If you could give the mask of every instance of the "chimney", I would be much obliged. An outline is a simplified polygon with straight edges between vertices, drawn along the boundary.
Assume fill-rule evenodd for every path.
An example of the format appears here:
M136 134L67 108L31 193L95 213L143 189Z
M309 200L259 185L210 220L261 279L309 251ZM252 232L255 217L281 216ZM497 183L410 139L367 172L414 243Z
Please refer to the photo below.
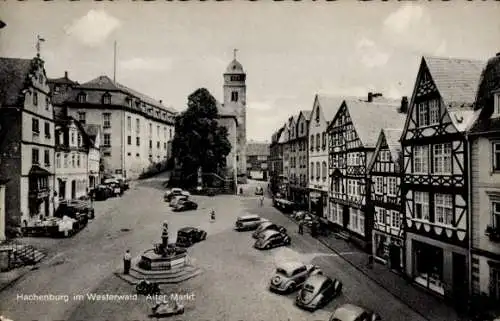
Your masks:
M408 98L407 96L403 96L401 100L401 104L399 110L400 113L407 113L408 109Z
M366 101L371 102L373 101L373 94L374 93L370 92L368 94L368 100Z
M68 79L68 71L65 71L65 79Z

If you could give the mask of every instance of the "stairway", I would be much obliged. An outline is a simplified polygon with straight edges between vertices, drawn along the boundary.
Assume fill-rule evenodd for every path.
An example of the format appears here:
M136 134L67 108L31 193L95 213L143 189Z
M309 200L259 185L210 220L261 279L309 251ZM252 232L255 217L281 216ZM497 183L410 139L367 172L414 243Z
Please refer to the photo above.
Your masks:
M32 265L36 264L46 257L47 254L31 245L27 245L15 242L10 242L0 246L3 251L9 251L9 264L8 268L11 269L17 268L23 266Z

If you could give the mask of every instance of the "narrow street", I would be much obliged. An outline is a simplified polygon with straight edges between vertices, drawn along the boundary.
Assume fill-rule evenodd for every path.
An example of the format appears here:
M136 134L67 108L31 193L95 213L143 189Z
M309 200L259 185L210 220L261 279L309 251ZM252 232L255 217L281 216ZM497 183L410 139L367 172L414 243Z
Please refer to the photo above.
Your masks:
M193 298L182 303L187 307L184 314L173 319L180 320L328 320L329 314L339 305L346 302L356 303L379 312L384 320L402 320L424 321L422 318L314 239L307 235L299 236L296 232L296 226L271 206L270 200L266 199L264 208L259 207L258 197L221 196L211 197L193 196L200 206L196 212L172 213L162 198L164 190L161 184L166 178L157 177L141 181L121 198L96 203L96 219L84 230L70 239L30 239L26 241L50 248L51 253L38 269L31 272L13 286L0 294L0 309L4 315L14 320L47 321L106 320L110 321L147 320L151 303L141 297L136 301L94 301L88 298L74 300L73 295L90 293L111 294L134 294L134 288L117 277L114 273L121 270L121 258L124 250L128 248L136 256L160 239L160 223L167 218L170 226L170 237L175 239L175 231L182 226L197 226L209 232L207 240L192 247L189 251L192 262L204 270L200 276L175 286L162 286L163 293L191 294ZM294 295L282 296L270 293L267 289L268 283L277 262L290 259L312 262L321 266L328 275L340 279L344 284L343 294L324 309L311 313L303 311L294 306ZM252 248L253 240L249 232L240 233L233 230L235 217L248 213L258 213L287 228L292 235L292 245L262 252ZM20 300L17 295L36 294L68 295L68 301L34 301ZM208 213L212 207L216 210L218 220L214 223L209 222ZM357 255L353 252L346 255Z

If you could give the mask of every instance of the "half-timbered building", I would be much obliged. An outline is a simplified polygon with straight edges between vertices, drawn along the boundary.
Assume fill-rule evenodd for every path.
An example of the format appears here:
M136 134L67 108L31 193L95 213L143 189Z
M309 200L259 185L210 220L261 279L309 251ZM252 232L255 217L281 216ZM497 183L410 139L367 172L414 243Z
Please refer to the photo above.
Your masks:
M471 284L472 294L476 297L488 297L490 302L498 309L500 302L500 53L490 59L483 73L479 87L476 102L475 109L480 111L480 116L469 132L470 160L470 191L471 227L472 246L471 251Z
M399 112L399 104L395 100L385 99L379 94L369 93L368 100L359 99L353 100L344 100L328 128L329 142L329 166L331 181L329 197L330 201L330 215L334 224L341 231L339 235L344 238L348 238L371 252L371 247L373 215L367 212L367 201L370 195L369 190L368 164L374 152L379 132L383 128L394 128L401 124L404 114Z
M453 298L455 302L460 302L468 295L468 222L469 216L467 212L468 186L467 169L468 164L465 133L475 116L473 106L478 83L484 62L471 60L429 57L422 57L403 133L401 138L404 162L403 196L405 200L405 248L406 252L405 265L406 274L418 284L439 295Z
M284 130L284 126L273 133L271 139L271 143L269 147L270 151L269 163L270 163L269 171L270 181L270 186L272 194L274 195L279 192L279 185L280 187L279 178L283 176L283 144L280 143L280 139L283 134Z
M402 226L403 216L400 186L401 182L402 155L401 146L399 141L402 131L403 120L401 120L401 127L394 129L384 128L380 133L374 154L369 165L368 170L371 182L371 209L375 213L372 235L372 252L375 259L396 271L402 271L404 259L404 230Z

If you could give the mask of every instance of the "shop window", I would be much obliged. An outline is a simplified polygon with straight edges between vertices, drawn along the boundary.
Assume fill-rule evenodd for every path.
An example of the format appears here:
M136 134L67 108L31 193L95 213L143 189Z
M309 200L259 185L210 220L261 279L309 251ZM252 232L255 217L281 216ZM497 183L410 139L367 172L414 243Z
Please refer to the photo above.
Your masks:
M443 249L424 243L414 241L413 245L414 247L415 273L415 281L421 285L439 294L444 295L443 270Z

